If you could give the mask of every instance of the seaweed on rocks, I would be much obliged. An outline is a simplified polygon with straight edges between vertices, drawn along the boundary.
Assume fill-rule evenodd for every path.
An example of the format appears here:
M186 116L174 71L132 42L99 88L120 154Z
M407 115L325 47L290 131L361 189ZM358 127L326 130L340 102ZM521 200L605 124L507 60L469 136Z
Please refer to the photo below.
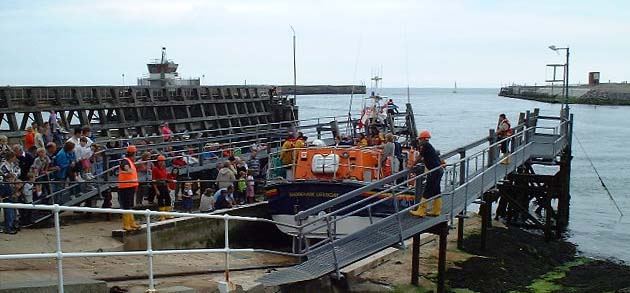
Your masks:
M488 230L488 239L485 252L480 249L480 234L472 234L464 240L464 251L477 255L462 262L456 263L454 267L447 271L447 279L451 288L465 288L479 292L504 292L512 290L524 290L535 279L556 267L575 258L576 248L573 244L563 241L546 242L542 236L534 234L515 228L500 228L496 227Z

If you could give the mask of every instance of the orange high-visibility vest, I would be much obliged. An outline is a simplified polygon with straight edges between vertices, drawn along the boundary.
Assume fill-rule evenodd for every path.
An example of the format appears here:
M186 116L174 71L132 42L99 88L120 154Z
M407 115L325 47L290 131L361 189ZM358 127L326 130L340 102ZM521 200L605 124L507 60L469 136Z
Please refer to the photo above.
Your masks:
M120 172L118 176L119 183L118 184L118 188L127 188L136 187L139 185L137 171L134 163L131 159L127 158L125 158L129 163L132 173L124 173ZM120 168L122 171L122 164Z

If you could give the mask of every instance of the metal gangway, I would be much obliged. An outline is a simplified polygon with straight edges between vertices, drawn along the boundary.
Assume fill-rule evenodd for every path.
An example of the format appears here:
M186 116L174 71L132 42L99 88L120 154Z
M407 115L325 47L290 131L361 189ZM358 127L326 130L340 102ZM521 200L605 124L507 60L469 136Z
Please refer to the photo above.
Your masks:
M435 227L453 220L457 215L465 215L468 206L479 199L485 192L492 189L509 174L530 160L554 161L563 151L570 150L573 117L566 112L561 113L559 117L540 116L537 109L533 112L522 113L513 135L497 141L494 130L490 130L489 136L447 153L442 156L449 164L425 172L418 167L402 171L299 213L294 216L299 228L295 237L298 244L297 255L306 255L306 260L297 265L270 273L257 280L268 286L285 284L311 280L332 273L340 279L340 269L391 246L404 247L405 240ZM416 208L419 202L423 180L432 172L437 172L439 168L444 168L444 175L442 179L442 193L428 200L430 202L442 197L443 206L441 215L437 217L418 217L411 215L409 211ZM370 218L370 226L343 237L335 234L335 226L350 216L367 213ZM371 209L380 204L393 204L396 212L384 218L372 217ZM416 203L406 208L400 207L397 198L399 194L415 192ZM499 156L499 146L506 141L510 141L509 163L501 162ZM311 245L306 236L316 231L328 236ZM377 191L372 195L356 201L357 197L369 191ZM543 120L557 124L550 127L537 124ZM390 192L391 196L381 196Z

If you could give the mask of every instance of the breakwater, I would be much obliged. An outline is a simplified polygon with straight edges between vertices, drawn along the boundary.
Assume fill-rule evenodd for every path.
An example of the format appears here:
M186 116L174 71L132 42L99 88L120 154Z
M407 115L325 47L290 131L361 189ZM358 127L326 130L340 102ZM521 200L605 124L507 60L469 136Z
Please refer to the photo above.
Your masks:
M630 85L625 83L620 83L616 84L581 85L569 86L569 97L568 102L571 104L610 105L630 105ZM526 86L515 85L501 88L499 96L544 102L549 103L564 103L564 94L562 86Z

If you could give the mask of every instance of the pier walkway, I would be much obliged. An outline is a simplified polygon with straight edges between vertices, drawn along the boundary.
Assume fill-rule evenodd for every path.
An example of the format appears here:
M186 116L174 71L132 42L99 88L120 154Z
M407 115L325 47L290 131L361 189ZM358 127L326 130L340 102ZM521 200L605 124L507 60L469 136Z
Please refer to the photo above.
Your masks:
M461 156L446 167L442 182L443 186L443 193L431 199L443 198L442 216L420 218L410 214L409 210L417 208L417 204L382 219L371 219L372 224L365 228L342 238L335 238L335 225L346 218L362 211L368 210L395 198L391 196L357 208L358 203L344 205L346 202L368 191L377 191L372 197L388 192L396 195L406 190L400 188L405 184L394 184L398 180L415 181L416 202L421 192L422 180L430 173L442 167L414 176L418 169L406 170L297 214L295 218L299 225L298 241L306 246L298 251L306 255L307 260L293 267L277 271L261 277L258 281L268 286L299 282L314 279L330 273L340 277L340 269L390 246L404 246L404 240L421 233L439 230L437 234L449 233L439 229L458 215L465 214L466 207L475 202L486 192L496 188L497 184L530 160L553 161L563 152L570 150L571 120L558 117L539 117L528 113L511 137L504 139L510 141L512 145L509 163L504 165L498 158L498 148L502 141L496 141L492 131L488 137L448 153L442 157L447 160L457 155ZM309 247L309 241L304 241L306 235L313 231L322 229L327 232L328 238ZM542 119L560 121L556 127L537 127L537 122ZM471 155L466 156L466 151L474 148L488 141L489 145ZM392 200L398 210L397 200ZM359 202L366 202L372 198L367 198Z

